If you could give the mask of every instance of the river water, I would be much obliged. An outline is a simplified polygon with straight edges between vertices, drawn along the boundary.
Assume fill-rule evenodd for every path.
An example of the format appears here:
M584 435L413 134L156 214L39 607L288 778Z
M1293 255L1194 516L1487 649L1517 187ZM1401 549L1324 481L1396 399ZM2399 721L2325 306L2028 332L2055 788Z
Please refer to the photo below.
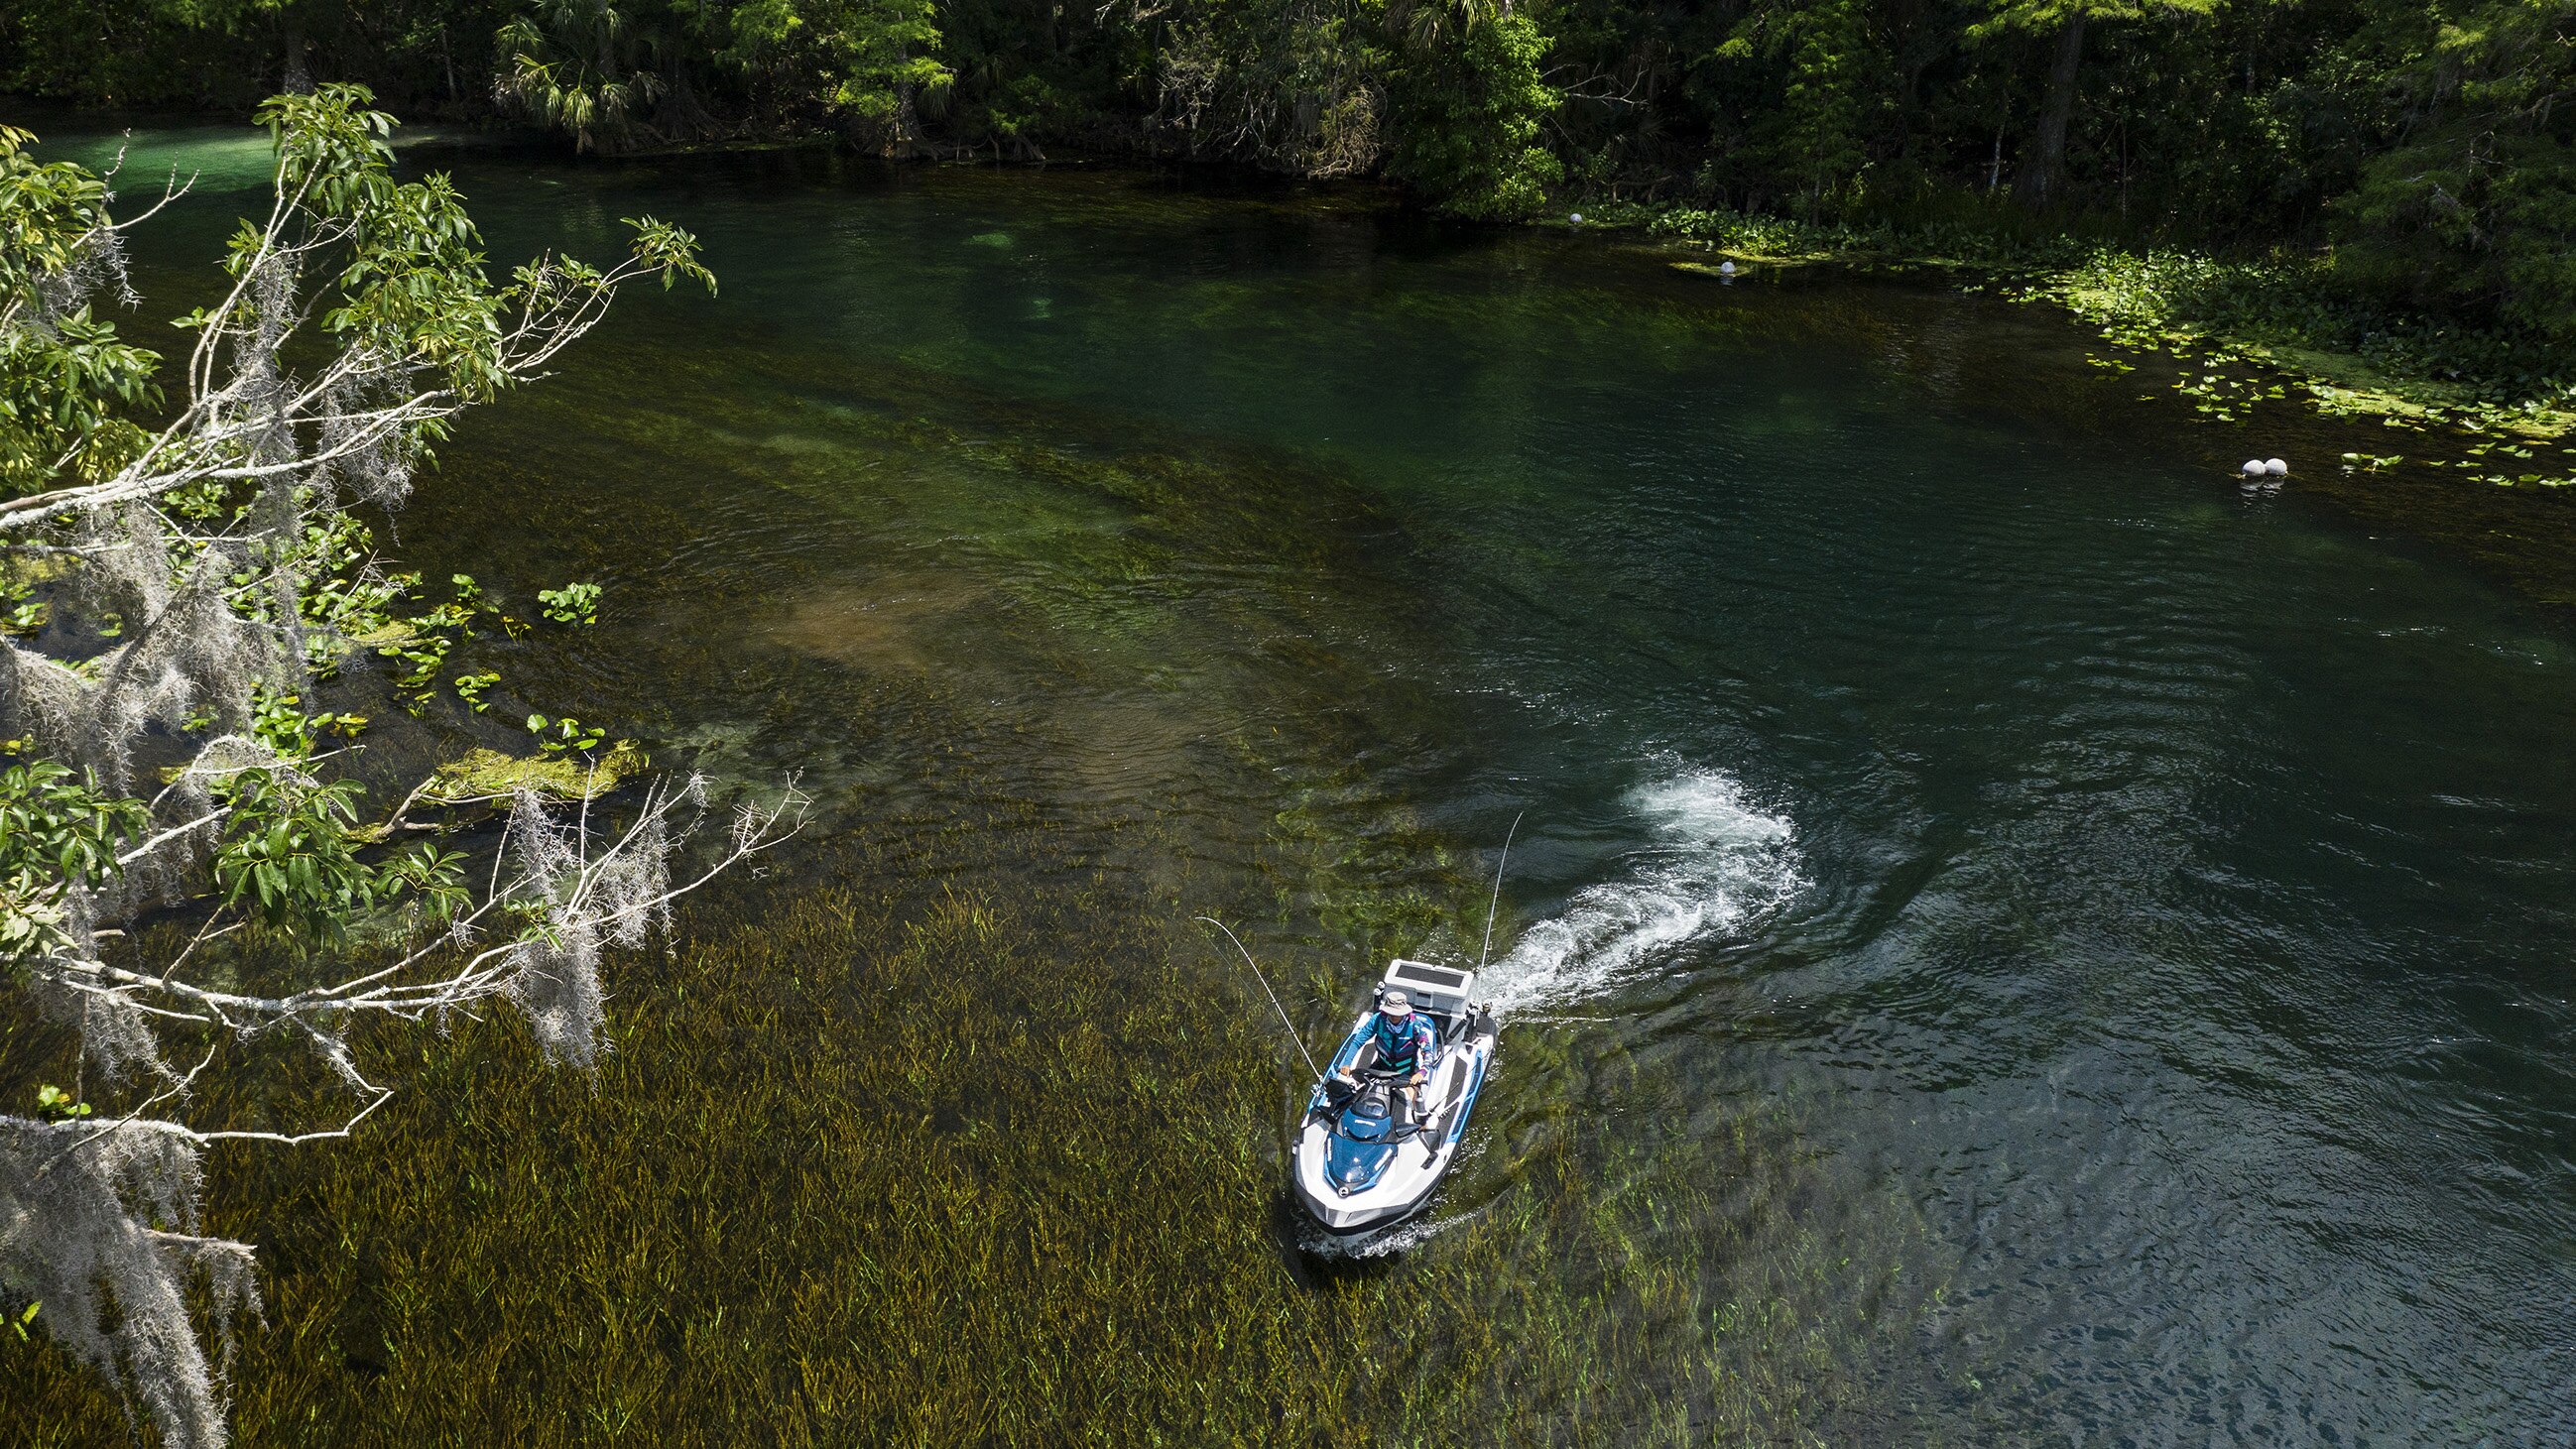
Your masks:
M2333 456L2372 430L2272 414L2233 428L2188 424L2137 381L2083 365L2088 339L2038 310L1913 286L1790 277L1719 283L1612 241L1431 227L1365 193L1187 186L1113 171L884 170L791 153L576 167L526 152L442 151L503 259L543 245L606 254L620 217L651 210L701 235L722 295L638 295L547 384L471 420L401 527L408 554L523 589L584 576L608 587L603 627L547 659L541 697L749 778L800 770L819 817L806 851L905 811L961 833L1002 814L943 811L942 774L971 759L980 801L1151 828L1160 844L1111 866L1244 918L1311 1040L1326 1038L1387 950L1472 955L1495 850L1518 818L1488 991L1507 1021L1482 1133L1496 1144L1550 1112L1601 1145L1691 1143L1744 1101L1782 1104L1803 1178L1768 1234L1822 1234L1849 1259L1898 1251L1927 1280L1828 1438L2147 1443L2576 1443L2576 754L2576 639L2474 558L2319 494ZM1368 1270L1404 1275L1446 1251L1441 1229L1536 1193L1497 1144ZM137 159L198 166L207 208L265 163L257 141L190 129L147 134ZM1332 1249L1275 1214L1262 1273L1327 1284ZM147 265L197 264L219 226L202 207L144 246ZM1268 1010L1223 956L1203 952L1209 1010ZM2277 453L2297 469L2278 493L2246 493L2225 473L2241 456ZM880 716L943 720L938 758Z

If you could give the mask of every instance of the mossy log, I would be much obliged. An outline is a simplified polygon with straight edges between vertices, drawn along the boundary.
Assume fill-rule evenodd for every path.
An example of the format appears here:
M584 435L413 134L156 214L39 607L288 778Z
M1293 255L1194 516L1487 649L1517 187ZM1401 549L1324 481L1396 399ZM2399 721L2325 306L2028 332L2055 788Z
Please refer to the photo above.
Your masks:
M428 804L460 804L509 796L526 787L549 799L568 800L594 799L615 789L649 767L647 753L631 741L620 740L593 757L573 753L520 757L481 747L438 767L418 798Z

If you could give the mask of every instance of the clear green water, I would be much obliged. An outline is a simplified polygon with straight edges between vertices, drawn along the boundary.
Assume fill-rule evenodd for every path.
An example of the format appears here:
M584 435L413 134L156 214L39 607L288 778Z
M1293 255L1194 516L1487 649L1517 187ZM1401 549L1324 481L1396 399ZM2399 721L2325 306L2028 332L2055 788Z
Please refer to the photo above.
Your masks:
M1955 296L1839 282L1722 287L1594 242L1426 229L1348 193L1195 192L1128 175L851 169L808 155L574 169L502 150L447 153L502 258L544 245L602 254L620 216L650 209L701 234L723 295L638 298L553 381L471 424L402 527L409 557L525 590L580 576L609 586L604 627L513 672L530 697L755 777L798 768L820 811L801 869L844 870L834 842L1072 822L1101 841L1079 870L1243 917L1318 1041L1387 949L1453 949L1507 826L1528 812L1505 891L1504 1051L1470 1159L1422 1225L1352 1264L1256 1198L1263 1252L1227 1266L1320 1296L1338 1272L1426 1273L1461 1235L1569 1188L1516 1173L1519 1143L1552 1131L1725 1197L1719 1135L1751 1103L1778 1107L1795 1173L1728 1259L1826 1253L1852 1283L1900 1269L1913 1285L1870 1330L1827 1437L2090 1443L2532 1443L2576 1435L2576 1019L2567 964L2576 948L2576 652L2562 623L2424 538L2511 528L2544 559L2572 538L2548 508L2511 515L2319 501L2326 459L2373 437L2285 416L2252 431L2185 430L2082 364L2082 340L2039 314ZM864 887L1017 889L1010 839L964 880L907 874L901 848L872 850ZM1661 1422L1679 1365L1604 1389L1611 1422ZM147 272L207 253L215 187L144 251ZM2302 467L2280 495L2243 496L2222 469L2276 451ZM1628 1251L1722 1273L1688 1218ZM1200 967L1207 1012L1267 1009L1214 953ZM183 132L150 139L229 176L260 163ZM1274 1159L1285 1122L1240 1123Z

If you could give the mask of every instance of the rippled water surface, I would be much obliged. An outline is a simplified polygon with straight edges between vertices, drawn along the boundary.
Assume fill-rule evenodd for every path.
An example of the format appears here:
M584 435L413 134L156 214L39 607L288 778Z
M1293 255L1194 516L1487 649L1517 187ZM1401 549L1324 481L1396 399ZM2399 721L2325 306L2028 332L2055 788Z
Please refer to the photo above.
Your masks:
M2249 431L2192 430L2082 362L2083 338L2033 310L1890 285L1706 280L1600 242L1435 230L1352 193L1206 192L1120 174L845 169L818 157L740 157L579 169L500 150L447 154L502 257L544 245L604 253L619 217L650 209L701 234L723 294L638 298L554 380L472 423L402 527L407 552L523 588L593 576L609 587L608 621L528 692L749 775L802 768L830 836L931 803L963 763L992 798L1164 832L1115 869L1188 880L1211 908L1243 910L1318 1040L1384 949L1474 952L1483 872L1522 812L1489 988L1508 1020L1488 1135L1570 1106L1587 1138L1684 1143L1724 1103L1790 1103L1809 1176L1790 1218L1865 1256L1904 1238L1924 1297L1875 1352L1887 1401L1857 1405L1845 1433L2084 1443L2558 1443L2576 1436L2576 1011L2576 655L2564 624L2452 553L2309 486L2358 434L2286 417ZM1383 1258L1436 1258L1443 1224L1535 1191L1488 1151ZM2287 490L2248 497L2221 470L2249 452L2294 458ZM185 134L154 139L223 178L264 163ZM197 256L218 228L201 212L151 245L152 266ZM1209 954L1209 1001L1251 1012L1261 999ZM893 719L942 721L940 753ZM1615 1049L1633 1071L1575 1070Z

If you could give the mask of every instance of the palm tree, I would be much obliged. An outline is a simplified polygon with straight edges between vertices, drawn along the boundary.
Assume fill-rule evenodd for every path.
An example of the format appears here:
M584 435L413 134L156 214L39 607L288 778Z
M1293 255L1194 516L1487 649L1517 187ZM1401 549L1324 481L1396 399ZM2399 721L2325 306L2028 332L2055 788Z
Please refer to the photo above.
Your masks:
M1447 40L1461 38L1511 12L1511 0L1388 0L1385 10L1387 27L1417 53L1429 53Z
M503 110L573 136L578 152L622 150L652 133L642 114L664 94L665 80L647 64L660 47L651 35L640 35L610 0L540 0L532 9L512 19L495 37L502 68L495 79L494 98Z

